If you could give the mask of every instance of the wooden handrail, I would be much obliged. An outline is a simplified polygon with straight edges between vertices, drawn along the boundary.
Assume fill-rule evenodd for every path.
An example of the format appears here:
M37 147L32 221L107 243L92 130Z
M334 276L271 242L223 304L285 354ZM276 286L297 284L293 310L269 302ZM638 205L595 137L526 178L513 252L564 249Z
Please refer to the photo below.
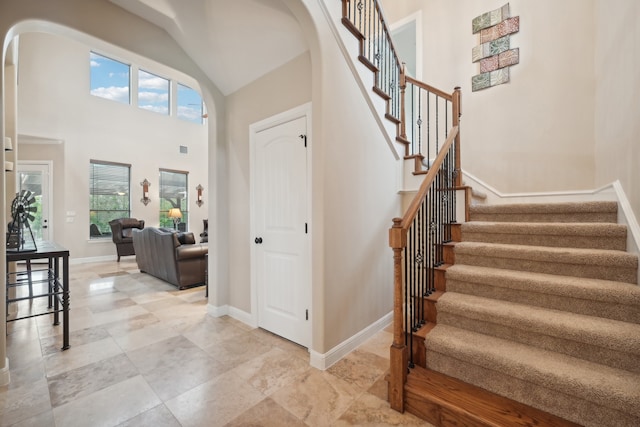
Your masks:
M420 206L436 176L451 146L457 138L459 128L455 125L451 130L445 142L425 177L417 193L408 208L405 214L399 223L399 230L406 234L417 213ZM396 238L393 242L401 241ZM395 227L395 218L394 220L394 229Z
M386 19L378 1L374 1L374 4L384 29L384 32L389 43L391 49L393 53L393 56L395 60L397 68L401 71L402 65L398 55L395 47L391 38L391 33L388 26L387 27Z
M394 268L393 335L393 340L390 351L389 401L391 408L403 413L405 400L404 395L404 385L406 381L408 365L407 348L405 344L405 332L403 326L403 269L402 264L403 252L407 246L409 228L414 221L421 205L427 196L452 146L458 139L459 129L456 125L451 130L443 146L425 177L417 193L413 199L403 218L394 218L392 227L389 231L389 244L393 251Z
M392 408L400 412L404 412L404 385L407 379L408 356L407 339L405 333L413 334L404 330L405 313L403 309L404 281L403 258L411 245L409 234L412 226L422 206L433 193L439 193L439 189L433 190L434 183L445 170L448 175L448 192L462 183L462 171L460 165L460 117L462 112L460 87L456 87L452 93L448 93L406 75L406 65L401 62L392 40L390 31L378 0L365 0L356 4L354 0L342 0L342 21L349 31L360 40L360 60L376 74L374 91L382 96L385 88L391 90L384 96L387 101L387 115L398 123L396 140L406 144L405 154L419 158L430 157L429 148L435 146L436 158L431 164L417 193L403 217L393 219L393 225L389 230L389 245L393 250L394 297L393 302L393 342L390 353L391 361L389 381L389 402ZM366 12L364 16L377 21L374 40L384 40L390 52L384 63L385 67L393 68L391 80L385 80L385 85L378 86L378 75L386 74L386 70L376 69L372 57L367 56L371 51L364 52L364 43L370 35L371 26L356 20L356 16L363 18L363 8ZM423 122L420 110L422 92L427 100L426 119L430 120L429 105L431 97L435 95L435 132L430 133L428 120L425 133L420 130ZM408 90L413 100L414 92L418 94L418 111L415 115L413 110L405 111ZM438 99L445 100L444 119L438 119ZM412 123L411 138L407 138L407 119ZM438 129L443 123L445 141L439 145L442 140ZM426 134L426 153L422 152L422 137ZM452 216L446 224L455 223L455 202ZM399 105L394 105L389 112L389 102L399 102ZM391 101L392 95L397 88L396 97ZM414 130L417 123L418 138Z
M408 74L406 77L406 82L411 83L423 89L449 101L453 102L455 91L452 95L443 91L411 77Z

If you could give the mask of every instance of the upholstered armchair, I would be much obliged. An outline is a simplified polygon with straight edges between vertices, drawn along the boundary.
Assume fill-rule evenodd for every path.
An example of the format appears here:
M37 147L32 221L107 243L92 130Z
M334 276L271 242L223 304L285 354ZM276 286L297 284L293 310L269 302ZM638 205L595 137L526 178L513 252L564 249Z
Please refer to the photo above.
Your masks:
M116 246L117 254L117 261L119 262L121 256L135 255L134 245L133 247L132 229L144 229L144 220L139 220L135 218L119 218L121 219L116 219L109 222L112 232L112 239Z

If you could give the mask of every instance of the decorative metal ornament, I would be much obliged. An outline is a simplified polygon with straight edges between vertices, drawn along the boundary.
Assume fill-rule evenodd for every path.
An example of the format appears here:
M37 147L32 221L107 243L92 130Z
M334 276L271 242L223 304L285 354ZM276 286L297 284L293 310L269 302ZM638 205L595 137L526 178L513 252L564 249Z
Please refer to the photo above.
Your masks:
M37 212L37 207L35 204L35 194L28 190L21 190L15 197L11 205L11 209L12 221L9 225L9 229L7 233L6 251L11 252L19 252L36 251L37 249L32 230L29 222L35 219L33 213ZM31 238L29 242L25 242L27 238ZM25 229L29 231L29 235L25 231Z
M139 183L143 188L143 196L140 201L146 206L150 202L149 193L149 187L151 184L147 179L143 179L145 180Z
M197 193L197 198L196 203L198 207L201 207L204 202L203 203L203 198L202 194L204 189L200 184L196 187Z

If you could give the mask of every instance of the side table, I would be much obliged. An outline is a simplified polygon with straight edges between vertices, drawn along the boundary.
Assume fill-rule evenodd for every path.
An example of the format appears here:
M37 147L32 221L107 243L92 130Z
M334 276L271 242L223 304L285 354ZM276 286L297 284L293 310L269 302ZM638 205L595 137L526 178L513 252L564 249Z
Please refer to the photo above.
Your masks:
M45 315L53 314L53 325L60 325L60 313L62 313L63 339L62 351L69 348L69 304L70 300L69 289L69 251L55 242L47 241L37 241L38 249L34 251L18 252L7 250L6 258L7 275L6 279L7 295L6 299L7 313L10 303L28 300L32 301L38 298L47 298L47 309L39 312L31 312L27 315L6 320L8 322ZM33 280L32 261L38 259L46 259L48 264L47 270L43 270L45 278ZM9 272L8 266L9 262L17 262L26 261L28 269L27 279L23 278L24 272ZM17 296L13 298L9 297L9 290L16 287L29 286L29 296ZM38 283L47 285L40 293L34 293L33 285ZM62 271L60 267L60 259L62 259Z

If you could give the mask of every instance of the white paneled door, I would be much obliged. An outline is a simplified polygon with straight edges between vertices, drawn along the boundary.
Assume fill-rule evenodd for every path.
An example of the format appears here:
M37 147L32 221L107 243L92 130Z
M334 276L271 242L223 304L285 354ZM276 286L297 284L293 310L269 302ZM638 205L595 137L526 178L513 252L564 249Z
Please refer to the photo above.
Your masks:
M254 247L253 275L257 293L258 326L306 347L310 345L311 332L309 317L310 300L308 232L307 156L306 117L302 117L256 132L254 139L254 156L252 175L253 183L253 230L252 243Z

